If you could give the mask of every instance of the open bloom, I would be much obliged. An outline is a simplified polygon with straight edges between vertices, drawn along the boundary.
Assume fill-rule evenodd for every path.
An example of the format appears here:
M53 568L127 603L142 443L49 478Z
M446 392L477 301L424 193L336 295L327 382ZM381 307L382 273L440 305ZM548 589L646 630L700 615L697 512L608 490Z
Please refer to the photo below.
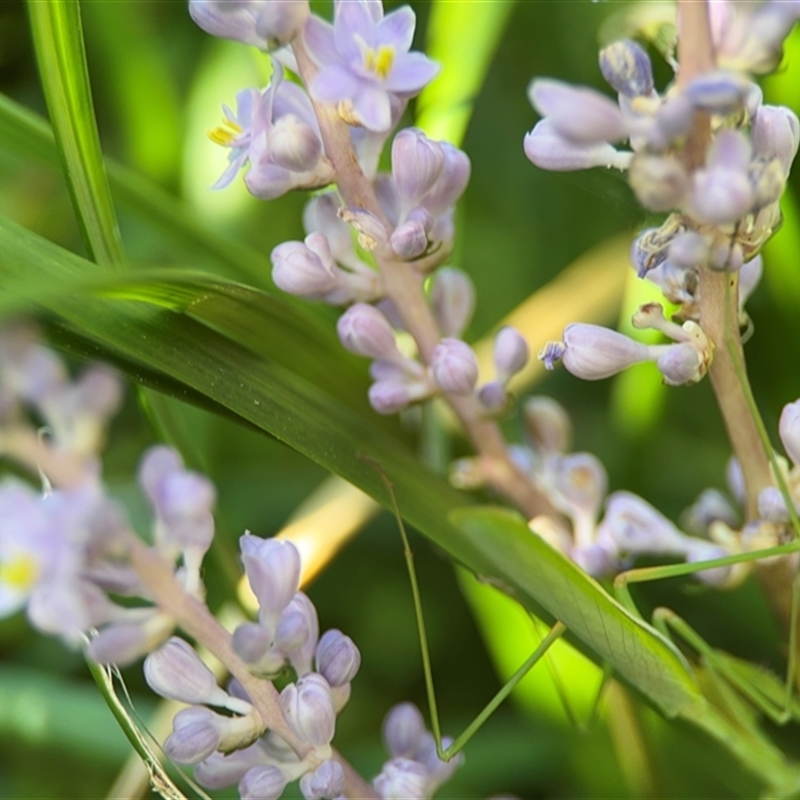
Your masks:
M392 96L407 99L419 93L438 73L439 67L422 53L409 53L415 27L415 14L407 5L384 17L381 0L336 0L333 26L313 15L309 18L305 30L306 42L312 56L320 67L320 72L311 85L311 93L320 101L337 104L341 115L347 122L378 132L388 130L392 124Z

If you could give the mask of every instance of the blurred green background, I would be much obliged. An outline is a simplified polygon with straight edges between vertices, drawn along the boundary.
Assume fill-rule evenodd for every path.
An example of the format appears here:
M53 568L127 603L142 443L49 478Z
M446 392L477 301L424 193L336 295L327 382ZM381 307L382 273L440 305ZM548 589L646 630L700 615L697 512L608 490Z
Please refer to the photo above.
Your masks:
M501 318L592 246L647 223L620 175L608 172L548 174L533 167L522 154L522 136L537 120L525 96L532 75L545 75L602 87L597 61L598 30L611 16L626 11L626 3L516 2L462 144L473 161L473 177L459 211L460 241L453 262L470 273L478 289L478 309L467 338L479 339ZM239 89L261 82L266 58L238 44L211 39L193 25L182 0L105 0L81 3L92 86L104 152L185 200L200 223L252 246L263 258L263 287L269 287L269 250L283 240L300 237L301 193L267 204L250 197L240 183L219 194L207 190L224 168L225 154L205 137ZM755 797L756 787L713 743L687 728L669 726L641 703L634 714L639 725L613 739L601 718L582 731L567 724L565 715L531 699L505 705L467 750L467 764L437 796L469 799L510 791L524 798L640 796L643 788L657 797ZM20 616L0 623L0 798L104 798L129 747L93 686L80 656L32 632ZM586 384L559 370L531 390L559 398L575 420L576 449L597 453L609 471L611 488L638 492L673 519L707 486L722 488L729 451L708 383L663 392L653 391L654 378ZM322 627L340 627L359 644L364 664L338 728L336 745L367 777L376 773L383 758L379 734L381 718L393 703L410 699L426 707L409 585L395 521L383 514L368 525L308 591L320 611ZM187 406L184 419L220 492L220 559L210 559L207 572L211 604L221 603L231 589L223 568L244 528L270 536L326 474L321 468L274 441ZM416 535L414 542L444 730L456 734L495 692L500 681L449 562ZM798 226L791 217L767 253L767 277L749 304L756 332L746 347L751 379L769 431L774 433L781 406L800 395ZM712 643L753 661L781 669L781 642L755 584L724 594L702 590L691 580L671 580L635 592L642 613L664 604L684 615ZM84 252L66 188L60 173L0 143L0 213L69 249ZM31 109L45 114L23 2L0 3L0 91ZM129 501L141 526L147 518L132 478L139 455L154 436L131 388L125 409L112 426L105 470L113 491ZM190 253L119 205L126 254L137 268L173 266L222 271L219 261L198 251ZM800 58L795 37L781 74L766 83L768 97L800 108ZM125 671L126 684L143 719L153 708L137 666ZM430 4L418 2L417 46L424 44ZM592 677L579 671L566 676L565 689L580 694ZM642 744L645 761L625 765L625 741ZM795 730L775 733L788 752L800 754ZM503 616L489 621L496 639L503 640ZM507 421L509 438L521 438L519 419ZM662 87L668 70L656 63ZM333 325L333 313L318 309Z

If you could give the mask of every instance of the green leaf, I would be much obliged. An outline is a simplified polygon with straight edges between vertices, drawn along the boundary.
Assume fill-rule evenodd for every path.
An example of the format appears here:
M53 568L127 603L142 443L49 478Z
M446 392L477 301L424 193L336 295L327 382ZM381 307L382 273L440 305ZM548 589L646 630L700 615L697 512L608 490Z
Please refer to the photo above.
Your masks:
M28 6L37 58L46 99L68 183L84 239L95 262L107 267L120 267L126 262L104 166L89 83L78 0L30 0Z
M269 263L267 258L237 239L212 229L198 220L197 216L187 205L153 182L133 172L111 159L107 159L106 164L113 195L120 204L136 214L153 229L159 231L180 257L211 257L235 275L255 280L260 284L269 284ZM52 129L41 117L12 100L0 94L0 140L6 150L46 166L57 167L60 163Z
M441 73L422 93L417 102L417 125L434 139L445 140L457 145L462 142L472 111L473 102L481 88L493 56L514 5L514 0L497 0L468 3L445 0L433 0L428 26L428 55L442 65Z

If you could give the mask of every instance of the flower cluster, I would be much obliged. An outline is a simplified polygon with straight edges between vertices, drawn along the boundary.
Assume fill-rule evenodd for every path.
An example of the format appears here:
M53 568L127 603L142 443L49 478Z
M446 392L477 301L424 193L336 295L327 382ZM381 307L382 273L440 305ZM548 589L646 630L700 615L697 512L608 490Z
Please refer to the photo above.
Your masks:
M215 789L237 784L241 798L278 798L288 782L301 778L301 788L306 799L340 797L344 790L344 772L332 756L330 745L334 735L336 715L349 700L351 682L360 666L360 653L350 638L334 629L320 637L316 610L306 595L298 591L300 556L293 544L246 535L240 541L242 560L248 581L259 602L258 622L240 624L233 636L233 648L248 665L252 673L269 681L291 668L295 679L283 687L278 702L287 726L307 751L303 758L260 718L240 684L233 679L227 692L218 686L215 677L185 641L174 637L145 660L145 676L151 688L161 696L191 704L174 716L173 732L165 743L165 751L176 763L196 765L195 777L204 787ZM207 707L217 707L231 713L223 716Z
M634 326L659 329L676 344L647 347L621 334L587 325L568 326L561 342L549 344L540 355L549 370L559 358L573 375L590 380L606 377L640 361L653 360L669 385L693 383L704 377L712 357L712 347L700 328L701 270L738 272L740 309L761 276L760 250L781 222L779 203L800 141L800 122L790 109L763 104L761 91L747 72L761 72L779 57L781 44L800 12L794 3L766 2L759 4L714 3L713 31L718 59L717 68L673 84L661 95L655 91L650 58L638 43L627 39L615 42L600 52L600 71L618 95L616 103L599 92L547 79L534 80L529 90L532 103L544 117L525 138L525 152L536 165L550 170L571 170L603 165L627 170L629 183L642 206L651 212L668 214L662 225L642 231L632 247L632 261L639 277L650 279L678 309L674 317L684 326L666 322L659 310L644 307L634 318ZM707 126L707 136L698 138L694 125L701 118ZM618 149L613 145L627 139L631 150Z

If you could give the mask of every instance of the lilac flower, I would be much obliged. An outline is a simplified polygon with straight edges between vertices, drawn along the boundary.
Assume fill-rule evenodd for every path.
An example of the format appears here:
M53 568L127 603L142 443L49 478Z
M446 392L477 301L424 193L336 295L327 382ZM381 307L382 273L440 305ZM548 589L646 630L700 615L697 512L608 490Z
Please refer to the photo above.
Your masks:
M321 69L311 85L311 95L323 102L337 104L341 115L348 122L378 132L389 130L392 124L392 97L408 98L417 95L438 73L439 66L420 53L409 53L415 26L415 14L407 5L384 17L381 0L336 0L333 26L313 15L306 24L305 39L310 53Z
M334 172L332 166L324 154L317 120L310 101L301 87L283 80L283 68L274 61L274 73L270 84L263 93L255 89L243 90L237 94L237 113L233 113L227 106L222 107L225 117L224 124L208 134L215 143L231 148L228 167L212 188L219 189L228 185L239 171L249 163L251 167L245 177L245 183L252 194L262 199L273 199L293 189L301 188L310 189L326 185L332 181Z

